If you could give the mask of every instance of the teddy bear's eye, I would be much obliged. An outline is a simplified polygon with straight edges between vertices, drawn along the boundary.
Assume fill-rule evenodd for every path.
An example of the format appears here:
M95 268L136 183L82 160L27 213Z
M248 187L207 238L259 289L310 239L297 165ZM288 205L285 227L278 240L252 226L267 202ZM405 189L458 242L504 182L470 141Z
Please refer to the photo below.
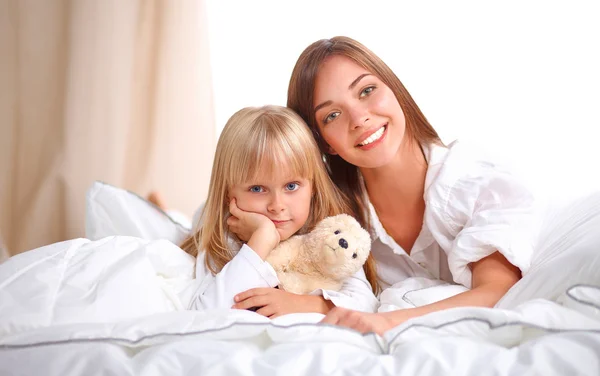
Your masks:
M337 230L333 233L337 235L338 234L342 231L339 230Z
M356 259L357 257L357 253L353 253L352 256L353 259Z

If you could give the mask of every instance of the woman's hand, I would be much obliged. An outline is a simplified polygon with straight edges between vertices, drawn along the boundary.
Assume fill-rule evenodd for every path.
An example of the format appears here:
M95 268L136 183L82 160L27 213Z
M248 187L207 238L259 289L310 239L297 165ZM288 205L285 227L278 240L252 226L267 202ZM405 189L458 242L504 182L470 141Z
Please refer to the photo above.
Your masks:
M473 289L437 302L418 307L398 310L384 313L366 313L340 308L333 308L321 322L352 328L364 333L369 332L374 332L381 335L386 331L402 323L411 318L450 308L472 306L493 307L498 301L520 278L520 270L508 262L498 251L470 265L473 271Z
M264 215L256 213L244 211L237 207L235 198L232 198L229 209L232 216L227 219L227 224L231 232L237 235L239 239L246 241L249 247L253 250L264 260L269 254L280 242L280 236L273 222Z
M402 310L383 313L368 313L336 307L331 310L321 322L322 323L337 325L354 329L362 333L374 332L381 336L388 330L404 322L408 318L402 318Z
M327 313L333 307L333 303L324 299L320 296L300 295L288 292L275 288L254 288L241 293L234 297L235 304L231 307L235 309L244 309L257 308L256 312L267 317L272 318L291 313L310 312Z

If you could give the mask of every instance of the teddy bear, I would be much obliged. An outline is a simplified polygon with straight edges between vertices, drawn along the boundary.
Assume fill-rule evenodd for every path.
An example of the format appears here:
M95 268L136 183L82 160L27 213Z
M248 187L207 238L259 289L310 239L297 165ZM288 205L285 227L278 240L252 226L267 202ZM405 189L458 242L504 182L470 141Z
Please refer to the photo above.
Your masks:
M359 271L367 259L371 246L371 239L369 233L351 216L344 214L334 216L326 217L316 225L314 229L306 234L293 236L278 245L269 255L266 260L274 269L280 282L279 287L286 291L298 294L307 294L318 288L339 291L344 280Z

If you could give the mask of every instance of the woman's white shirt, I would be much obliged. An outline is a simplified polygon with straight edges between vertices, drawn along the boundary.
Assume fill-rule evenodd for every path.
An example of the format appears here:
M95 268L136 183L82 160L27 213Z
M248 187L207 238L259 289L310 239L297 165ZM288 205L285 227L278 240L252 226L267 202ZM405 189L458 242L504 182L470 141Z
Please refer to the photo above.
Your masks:
M254 288L273 288L279 285L279 281L275 271L269 263L263 260L246 244L240 245L231 240L229 244L235 255L218 274L213 275L205 265L205 252L199 253L196 262L196 277L198 288L191 302L190 309L200 310L218 308L231 308L234 303L233 299L236 294ZM322 296L337 306L367 312L375 312L379 303L366 279L363 268L345 281L340 291L333 291L318 289L309 294Z
M421 277L458 283L470 288L472 275L468 265L498 251L524 274L528 271L533 251L534 227L533 207L534 201L530 191L514 176L499 166L481 158L461 144L455 142L446 147L432 144L422 146L428 165L424 190L425 211L422 229L408 255L384 229L373 206L369 203L373 242L371 251L377 262L378 274L383 290L410 277Z

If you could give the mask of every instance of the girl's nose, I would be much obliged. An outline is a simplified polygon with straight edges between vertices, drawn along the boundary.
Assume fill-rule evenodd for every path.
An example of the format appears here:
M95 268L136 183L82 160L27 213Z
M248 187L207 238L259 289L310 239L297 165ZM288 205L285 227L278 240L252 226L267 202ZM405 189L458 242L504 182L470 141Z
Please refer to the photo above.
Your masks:
M285 209L285 205L283 200L282 199L279 194L273 194L273 195L270 201L267 209L271 212L275 213L283 211Z

